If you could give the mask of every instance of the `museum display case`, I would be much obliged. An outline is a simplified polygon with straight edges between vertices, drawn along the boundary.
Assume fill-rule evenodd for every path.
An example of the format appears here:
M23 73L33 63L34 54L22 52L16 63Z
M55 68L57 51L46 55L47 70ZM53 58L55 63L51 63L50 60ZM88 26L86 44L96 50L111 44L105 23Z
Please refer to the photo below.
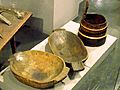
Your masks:
M120 86L120 70L119 57L120 59L119 50L120 52L119 43L119 23L117 23L119 18L119 9L117 13L117 8L111 8L116 14L108 12L107 12L105 8L101 9L98 6L106 4L106 0L104 4L102 0L90 0L90 7L89 11L84 8L82 15L78 16L82 18L81 20L75 21L78 14L78 8L80 11L80 5L85 3L87 0L77 0L69 2L70 1L56 1L58 0L49 1L43 0L45 1L26 1L22 2L18 5L19 1L15 2L19 9L23 5L22 9L29 10L33 11L33 16L30 18L42 18L43 22L39 23L31 22L31 21L26 24L31 24L31 27L35 27L43 25L44 30L42 31L50 35L47 38L33 46L30 50L19 52L14 54L9 58L10 66L7 67L0 72L0 89L7 90L42 90L43 88L46 90L97 90L117 90ZM9 1L0 1L5 4ZM116 0L112 2L117 6ZM29 7L33 4L36 8ZM105 6L108 8L110 5ZM114 18L113 22L111 20ZM30 14L29 18L32 15ZM84 13L84 9L86 12ZM2 39L2 35L1 37L0 39ZM84 39L81 37L85 37ZM116 15L116 17L113 16Z

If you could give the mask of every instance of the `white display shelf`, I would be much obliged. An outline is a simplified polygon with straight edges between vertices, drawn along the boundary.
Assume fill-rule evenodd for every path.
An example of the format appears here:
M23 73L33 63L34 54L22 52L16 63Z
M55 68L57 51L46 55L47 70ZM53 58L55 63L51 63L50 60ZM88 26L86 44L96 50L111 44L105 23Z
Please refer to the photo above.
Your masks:
M115 46L115 42L117 41L117 38L110 35L107 35L106 41L104 45L97 47L90 47L86 46L88 53L88 58L85 63L86 67L85 65L85 70L81 71L80 72L76 74L75 78L72 80L69 79L69 77L66 78L62 81L66 84L65 85L61 83L56 84L55 88L52 90L71 90L80 80L90 69L98 60L100 60L98 64L100 64L104 59L110 52ZM66 29L68 31L72 32L77 35L79 28L80 24L78 23L72 22L74 21L70 21L62 27L60 28ZM48 38L46 38L46 39L34 47L33 46L32 50L37 50L48 51L50 51L46 49L46 47L48 44ZM101 60L99 59L102 58ZM111 46L111 50L110 48ZM109 48L109 52L108 50Z
M107 35L106 41L104 45L97 47L88 47L86 46L88 53L88 58L85 62L85 70L78 72L76 74L74 78L74 79L71 80L68 76L61 82L64 82L64 84L60 82L55 85L55 87L48 89L46 90L71 90L81 79L91 68L96 62L96 65L99 65L105 58L113 49L114 47L115 49L115 46L117 39L116 37L109 35ZM13 85L14 85L14 88L11 90L17 90L15 89L19 90L17 89L22 90L39 90L41 89L36 89L29 86L23 84L19 82L18 83L16 79L15 81L15 77L14 79L9 72L5 77L8 78L10 80L7 81L7 78L6 81L4 82L3 83L3 84L6 83L6 82L9 82L8 86ZM76 23L72 21L70 21L62 27L60 28L63 28L74 33L75 34L77 34L78 33L79 25L80 27L79 23ZM48 48L48 38L47 38L40 43L33 47L31 50L39 50L49 52L50 50ZM8 77L9 74L9 77L10 77L12 78L9 78ZM18 85L19 84L21 85Z

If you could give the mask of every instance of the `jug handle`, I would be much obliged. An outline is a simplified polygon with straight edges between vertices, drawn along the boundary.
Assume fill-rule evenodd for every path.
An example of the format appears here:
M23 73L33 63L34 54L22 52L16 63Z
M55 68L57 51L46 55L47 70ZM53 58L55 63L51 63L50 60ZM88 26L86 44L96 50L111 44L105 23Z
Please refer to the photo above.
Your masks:
M88 10L89 4L89 0L85 0L85 9L84 9L82 18L83 20L86 16Z

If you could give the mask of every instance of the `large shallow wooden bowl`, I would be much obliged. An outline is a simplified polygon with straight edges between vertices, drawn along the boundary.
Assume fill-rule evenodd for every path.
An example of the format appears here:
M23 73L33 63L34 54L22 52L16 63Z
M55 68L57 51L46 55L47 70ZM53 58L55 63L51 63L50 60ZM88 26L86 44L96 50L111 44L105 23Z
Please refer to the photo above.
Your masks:
M59 57L50 53L39 51L34 50L30 50L28 51L20 52L15 54L9 59L10 61L10 67L12 72L17 79L23 83L36 88L48 88L52 86L58 82L64 79L67 75L69 70L65 65L64 61Z
M50 35L48 40L50 47L54 54L55 54L61 57L65 60L66 63L70 63L72 66L75 72L76 71L83 69L81 67L82 62L81 64L81 62L85 61L87 59L88 55L87 51L84 45L79 37L71 32L61 29L57 29L59 30L56 30Z

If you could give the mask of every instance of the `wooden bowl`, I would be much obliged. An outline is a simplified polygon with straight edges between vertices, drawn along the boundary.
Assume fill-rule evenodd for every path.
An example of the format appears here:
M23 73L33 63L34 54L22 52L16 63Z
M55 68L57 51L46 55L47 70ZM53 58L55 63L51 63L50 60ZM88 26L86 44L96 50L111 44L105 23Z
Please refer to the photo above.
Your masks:
M63 58L66 63L70 63L72 66L75 72L76 71L80 70L82 69L81 62L83 62L88 58L88 54L86 48L85 48L83 43L79 37L71 32L64 30L60 29L55 31L49 36L48 42L52 51L53 51L53 53Z
M80 25L78 36L82 39L83 43L87 46L99 46L105 43L105 40L106 38L103 39L102 37L105 37L106 36L107 28L107 23L105 17L101 15L97 14L86 14L86 17L81 20ZM102 39L100 39L101 37ZM94 39L91 39L92 38Z
M54 86L54 84L55 84L62 80L67 76L69 69L66 67L64 62L62 58L59 57L50 53L39 51L34 50L30 50L28 51L20 52L15 54L11 56L9 60L10 62L10 67L12 72L17 79L21 82L27 85L37 88L48 88Z

